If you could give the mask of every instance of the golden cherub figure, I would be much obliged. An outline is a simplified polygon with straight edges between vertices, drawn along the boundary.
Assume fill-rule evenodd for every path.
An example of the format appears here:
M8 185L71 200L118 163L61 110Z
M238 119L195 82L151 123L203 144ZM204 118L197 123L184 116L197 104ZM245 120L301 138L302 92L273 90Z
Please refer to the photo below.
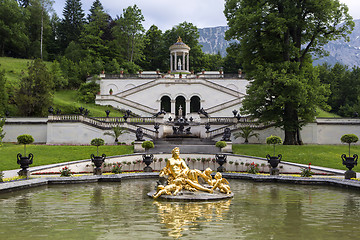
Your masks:
M172 184L166 185L167 186L160 185L157 187L157 191L153 196L154 200L155 199L159 197L164 194L167 195L177 195L177 193L183 189L184 183L184 179L180 178L176 179L175 179Z
M217 172L215 176L215 180L216 180L214 184L212 189L215 190L217 188L219 188L220 192L228 194L231 194L229 183L225 178L222 178L222 174L219 172Z

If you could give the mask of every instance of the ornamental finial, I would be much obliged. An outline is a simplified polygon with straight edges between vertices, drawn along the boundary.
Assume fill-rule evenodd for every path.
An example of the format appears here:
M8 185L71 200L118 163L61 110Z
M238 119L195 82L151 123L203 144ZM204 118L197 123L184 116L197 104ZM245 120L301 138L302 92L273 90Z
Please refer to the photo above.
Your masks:
M182 42L182 40L180 36L179 35L177 42Z

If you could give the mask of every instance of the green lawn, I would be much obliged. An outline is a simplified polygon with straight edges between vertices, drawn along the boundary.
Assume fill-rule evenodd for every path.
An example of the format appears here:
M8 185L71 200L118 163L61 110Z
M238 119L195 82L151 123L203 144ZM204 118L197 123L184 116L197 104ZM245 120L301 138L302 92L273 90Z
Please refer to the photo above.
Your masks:
M305 164L311 163L313 165L346 170L346 167L342 165L341 154L348 154L348 145L308 145L296 146L276 145L276 154L282 154L283 158L282 160L285 161L298 163ZM266 158L264 157L268 154L273 155L273 145L257 144L237 144L233 145L233 153L235 154L254 156ZM360 145L351 145L351 154L360 153ZM353 170L360 171L357 166Z
M345 166L342 165L341 156L343 153L348 154L348 146L344 144L345 145L314 145L292 146L276 145L276 154L282 153L284 161L306 164L310 163L313 165L346 170ZM34 153L34 162L32 166L36 166L71 161L84 159L88 159L92 153L96 154L96 147L92 146L68 146L34 145L29 145L27 148L27 153ZM23 153L23 145L5 143L0 149L0 154L1 158L0 163L0 170L20 169L16 162L16 157L17 153ZM262 157L264 158L268 154L273 155L273 146L262 144L233 144L233 150L234 154ZM104 153L108 156L120 155L133 153L133 146L110 145L100 146L99 149L100 154ZM351 147L351 154L358 153L360 152L360 145L355 145ZM357 171L358 166L353 169Z
M37 166L58 163L79 160L85 159L89 159L92 153L96 155L96 146L77 146L53 145L55 146L47 145L27 145L26 150L27 154L31 152L34 154L34 158L32 166ZM23 145L13 144L9 143L5 143L0 149L0 170L5 170L18 169L20 168L17 162L17 154L19 153L23 154L24 150ZM105 145L99 147L99 153L108 155L106 156L111 156L129 154L133 153L133 146L117 145Z
M93 103L85 103L78 101L77 96L77 91L75 90L60 90L62 91L57 91L54 96L54 98L53 105L55 109L58 108L62 110L62 114L74 114L77 109L81 107L81 106L91 111L90 112L89 116L98 117L105 117L106 115L105 111L110 109L110 117L122 117L124 114L118 110L110 106L103 106L97 105Z

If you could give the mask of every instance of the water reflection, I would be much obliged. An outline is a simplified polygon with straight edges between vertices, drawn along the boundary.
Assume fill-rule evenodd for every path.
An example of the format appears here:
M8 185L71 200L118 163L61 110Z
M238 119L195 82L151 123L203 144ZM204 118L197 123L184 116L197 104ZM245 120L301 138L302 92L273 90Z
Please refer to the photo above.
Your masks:
M161 219L160 222L165 225L166 228L170 230L167 234L171 237L178 238L183 236L183 232L190 228L202 228L200 223L209 222L213 222L222 221L226 212L228 212L231 203L231 199L222 201L201 203L193 202L164 202L154 201L154 206L155 204L158 210L158 215Z
M31 199L27 194L20 197L20 198L16 200L15 209L15 213L18 214L18 217L28 217L32 212L32 206Z

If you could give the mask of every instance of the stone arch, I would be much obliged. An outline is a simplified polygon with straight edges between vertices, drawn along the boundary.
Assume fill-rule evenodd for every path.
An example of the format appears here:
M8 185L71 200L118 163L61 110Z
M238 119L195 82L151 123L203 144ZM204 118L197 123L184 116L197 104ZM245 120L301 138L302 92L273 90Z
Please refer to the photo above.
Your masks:
M166 111L167 113L171 112L171 98L169 96L165 95L161 97L160 102L160 109Z
M228 88L238 92L239 90L239 89L236 85L232 84L230 84L226 86Z
M113 95L118 93L119 92L118 87L114 84L110 84L106 86L105 90L105 94L109 94L110 90L111 88L113 93Z
M175 98L175 115L180 117L184 117L186 113L186 100L184 96L180 95ZM179 109L181 105L182 110L182 114L183 115L179 116Z
M194 97L193 95L190 99L190 113L197 112L200 110L201 106L201 100L199 96L194 95Z
M124 91L135 87L135 85L133 84L127 84L126 86L125 84Z

